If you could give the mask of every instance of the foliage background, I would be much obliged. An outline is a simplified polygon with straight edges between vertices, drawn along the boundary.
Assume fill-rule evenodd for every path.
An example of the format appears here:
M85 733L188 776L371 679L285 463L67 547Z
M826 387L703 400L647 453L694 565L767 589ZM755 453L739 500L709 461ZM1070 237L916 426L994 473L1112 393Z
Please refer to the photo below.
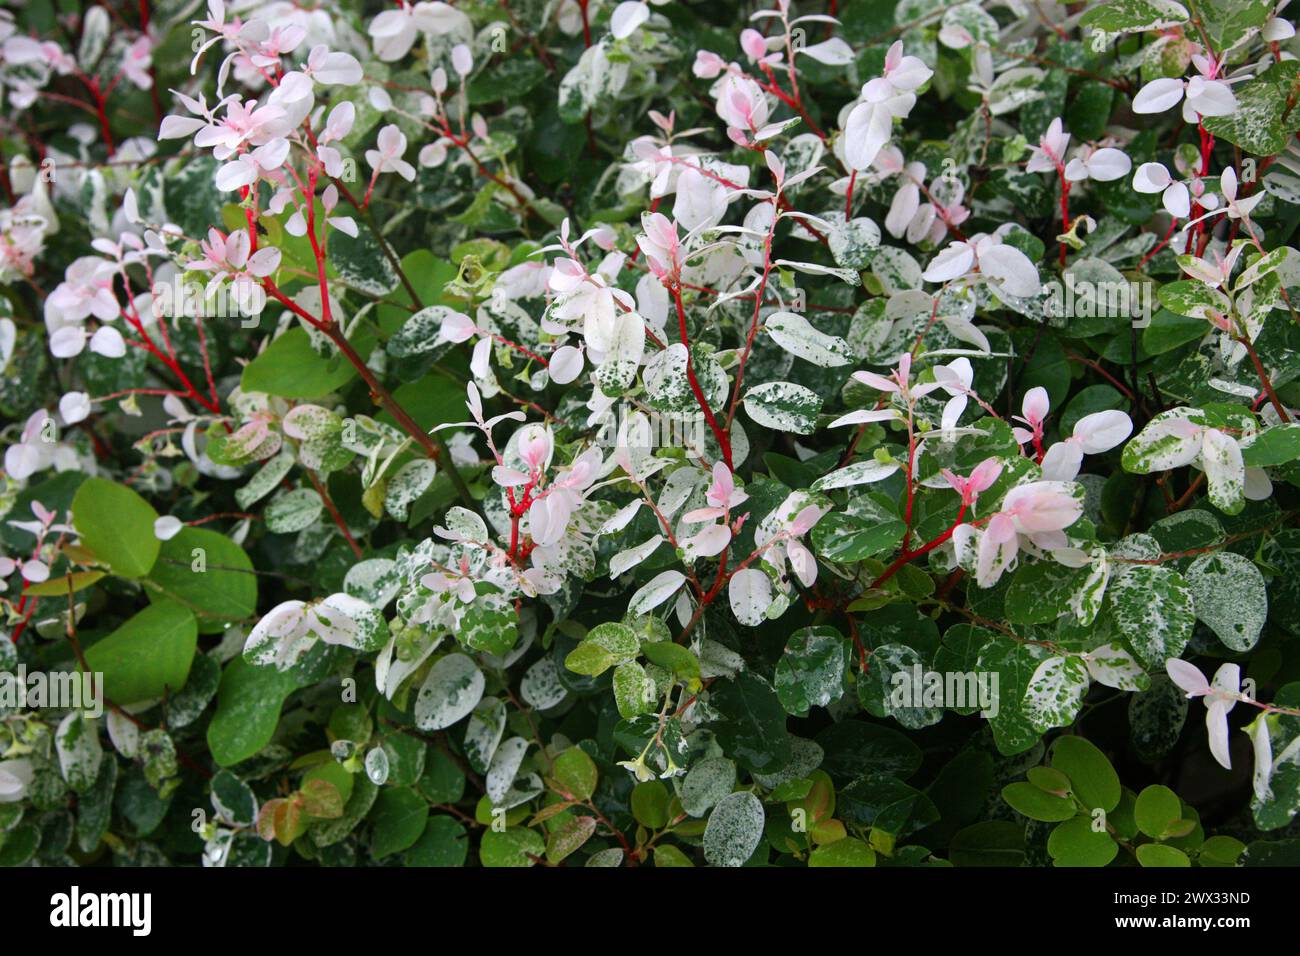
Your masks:
M1269 466L1274 494L1227 513L1208 500L1195 468L1125 469L1119 446L1088 460L1083 476L1089 542L1162 570L1130 588L1130 608L1174 611L1202 554L1229 562L1219 588L1174 623L1180 650L1143 648L1114 587L1099 617L1085 626L1069 609L1079 576L1051 560L1026 560L987 590L930 555L871 588L900 551L905 475L830 495L831 516L806 539L823 567L816 588L783 581L789 610L749 627L721 599L684 633L670 603L625 621L630 595L681 560L666 546L611 581L609 559L660 530L650 509L592 544L556 595L485 605L476 618L440 632L401 620L399 594L419 590L421 546L459 505L503 507L483 445L441 444L437 476L398 494L354 451L315 447L282 425L289 407L308 402L339 413L322 427L333 437L347 415L400 424L339 352L271 303L261 322L169 320L171 368L142 351L53 357L42 304L95 239L140 230L122 211L128 188L150 222L175 222L187 237L244 229L247 210L213 181L220 162L185 140L156 139L173 90L213 93L220 46L190 74L197 3L107 4L113 31L78 69L108 84L150 14L153 89L118 83L104 103L112 155L85 79L54 75L31 106L3 110L4 185L14 203L49 158L54 216L31 275L5 274L3 309L12 321L0 398L7 447L26 443L30 415L75 390L95 398L94 414L59 431L62 458L27 478L5 477L0 549L22 562L32 550L33 502L75 527L43 538L47 583L7 578L4 668L105 670L116 709L98 721L1 705L0 757L30 764L20 798L0 804L0 863L243 865L1164 865L1299 862L1300 760L1278 760L1268 800L1251 781L1250 706L1233 710L1233 770L1208 754L1200 712L1165 676L1164 656L1194 658L1204 671L1235 661L1261 701L1300 706L1296 439L1281 428ZM481 164L461 154L406 181L381 175L356 237L330 232L327 273L353 348L420 429L464 421L472 352L409 323L416 303L476 314L500 275L554 242L566 218L572 239L600 224L629 256L651 202L627 144L655 132L646 111L674 112L675 129L768 189L766 157L726 139L708 80L691 74L699 49L739 62L750 5L672 1L628 40L610 36L611 3L457 2L473 26L466 103L490 124ZM1159 75L1183 76L1191 25L1143 30L1162 3L985 5L849 0L804 30L849 43L851 63L797 60L805 121L774 140L789 170L826 167L787 193L793 208L826 218L844 208L846 170L807 125L839 137L844 113L899 39L935 72L894 140L934 187L948 160L964 187L967 235L1015 222L1014 241L1047 279L1056 276L1061 183L1022 166L1056 116L1080 143L1116 132L1134 166L1204 147L1195 123L1131 112L1132 94ZM937 462L965 474L987 456L1026 462L1008 421L1034 386L1051 398L1046 445L1090 413L1119 408L1139 431L1165 409L1191 406L1229 430L1272 427L1252 362L1226 363L1198 292L1161 292L1149 327L1108 316L1063 319L982 297L978 322L1002 360L978 361L974 387L998 418L969 406L983 431ZM750 453L736 469L750 498L739 561L762 517L853 457L907 456L894 426L828 429L830 419L876 401L851 369L889 370L918 329L882 324L881 311L943 243L886 237L865 251L799 237L785 220L771 257L859 272L857 282L785 266L770 281L783 299L800 292L815 328L852 346L853 364L830 368L795 358L761 334L746 380L791 382L815 393L817 428L804 435L740 417ZM1252 213L1265 250L1285 249L1298 225L1292 40L1262 41L1269 3L1213 0L1188 7L1237 68L1279 59L1234 89L1258 113L1218 121L1207 183L1252 157L1267 195ZM435 64L450 70L450 42L434 36L394 63L374 59L366 28L386 5L333 0L307 7L364 66L364 82L319 92L321 106L354 101L358 119L341 146L367 181L364 153L389 121L409 138L408 160L435 137L416 120ZM1164 236L1159 195L1134 192L1129 177L1075 188L1068 211L1096 222L1082 249L1061 247L1078 275L1187 283ZM252 625L274 607L343 592L384 607L383 640L352 647L317 643L283 671L240 653ZM588 441L585 383L549 384L535 361L499 346L487 412L553 421L557 461L569 462ZM1078 656L1114 639L1139 659L1140 691L1087 684L1062 719L1040 728L1021 713L1043 647ZM1000 674L1002 718L891 711L885 678L910 663ZM485 702L470 720L422 730L416 706L431 667L458 652L472 658ZM1300 331L1288 303L1271 310L1253 342L1280 406L1300 407ZM685 290L692 354L738 350L749 328L750 307ZM969 27L999 51L998 69L1030 69L1001 93L1015 104L996 116L971 84L972 51L939 42L941 26ZM17 30L76 51L85 41L89 4L10 4ZM262 242L283 252L278 286L293 296L314 286L312 249L265 206L255 214ZM203 387L206 362L217 407L191 435L149 390L177 388L176 367ZM240 493L267 455L263 431L232 448L228 431L261 420L291 454L258 501ZM549 353L539 295L495 316L501 337ZM619 708L610 668L639 659L660 693L647 715ZM957 511L950 488L920 492L913 547L942 534ZM862 173L853 216L884 223L898 184ZM583 13L622 84L583 80ZM390 700L376 690L376 657L417 659L414 675ZM1254 640L1226 644L1206 618L1217 600L1229 627L1265 605ZM1271 714L1274 754L1300 737L1295 713ZM1300 273L1284 253L1273 286L1296 295ZM160 541L153 521L172 514L188 527ZM640 783L622 764L648 752L653 771ZM961 342L926 325L924 353ZM638 496L627 482L603 495L611 510ZM1212 252L1227 251L1227 219L1211 222ZM290 6L231 4L274 21ZM602 667L572 656L579 646L609 651ZM756 199L733 200L724 222L738 224ZM615 283L630 294L645 271L626 268ZM389 472L425 457L407 446ZM18 65L2 63L12 104ZM460 489L445 463L459 449ZM1091 44L1087 17L1111 39Z

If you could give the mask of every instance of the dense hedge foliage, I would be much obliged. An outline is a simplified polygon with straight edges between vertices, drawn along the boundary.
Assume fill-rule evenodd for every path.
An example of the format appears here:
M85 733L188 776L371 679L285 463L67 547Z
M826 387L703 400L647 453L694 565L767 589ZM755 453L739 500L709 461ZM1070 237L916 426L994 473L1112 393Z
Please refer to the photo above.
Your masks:
M892 865L1225 866L1300 861L1300 314L1299 59L1285 0L777 1L773 9L698 0L309 1L57 0L0 11L0 412L4 414L0 541L0 863L511 866Z

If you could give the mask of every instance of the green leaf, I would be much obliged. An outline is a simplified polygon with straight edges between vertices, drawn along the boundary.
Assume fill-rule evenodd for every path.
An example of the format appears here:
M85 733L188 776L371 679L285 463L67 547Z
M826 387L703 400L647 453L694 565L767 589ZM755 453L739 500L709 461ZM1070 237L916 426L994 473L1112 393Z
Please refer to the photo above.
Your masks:
M217 708L207 730L208 746L215 763L226 768L253 756L269 743L276 729L284 699L296 688L297 683L290 673L280 671L272 666L259 667L248 663L241 655L231 660L225 667L218 693Z
M1135 819L1141 832L1157 840L1164 838L1172 825L1181 820L1182 816L1181 800L1170 788L1160 785L1152 785L1143 789L1137 796L1135 810Z
M596 818L591 816L579 816L562 825L548 836L546 847L546 859L553 865L561 862L582 846L594 834L597 823Z
M1201 847L1197 862L1202 866L1229 867L1235 867L1245 849L1245 844L1235 838L1223 835L1217 835L1207 839Z
M1300 423L1293 422L1270 426L1260 432L1247 444L1242 442L1242 455L1244 464L1248 467L1270 467L1286 464L1300 457Z
M810 856L808 862L808 867L874 867L876 862L876 852L869 846L857 838L847 837L824 846L817 847Z
M571 671L588 676L598 676L610 667L633 660L641 648L633 628L617 622L606 622L591 629L581 643L565 657L565 667Z
M305 329L295 327L284 332L246 366L241 374L240 387L245 392L261 392L286 398L316 398L337 390L357 376L356 370L340 353L325 358L315 350ZM354 345L361 354L363 343L355 341ZM365 343L367 352L372 343Z
M1098 748L1086 739L1076 736L1065 736L1057 739L1052 748L1051 767L1065 774L1070 780L1073 793L1088 810L1099 808L1107 812L1113 810L1119 803L1122 792L1118 776L1110 762Z
M463 867L468 854L469 844L468 835L464 825L450 815L434 813L430 815L420 838L405 853L404 860L405 866L422 867Z
M690 649L670 641L656 641L645 644L641 650L650 662L666 669L677 679L689 683L698 680L701 672L699 659Z
M422 775L429 750L428 745L421 739L404 733L392 733L383 739L381 746L387 760L388 774L385 783L388 787L404 787L415 786Z
M1189 703L1184 693L1164 675L1157 675L1152 681L1149 689L1130 698L1128 715L1131 739L1138 755L1148 763L1156 761L1169 753L1177 742L1189 710Z
M1086 569L1067 568L1051 560L1023 564L1013 575L1006 593L1005 607L1006 619L1013 624L1048 624L1069 611L1071 598L1087 575Z
M666 786L659 780L640 782L634 787L630 799L631 810L637 822L651 829L657 829L666 825L669 818L669 794Z
M413 788L382 788L369 815L374 827L371 845L371 853L377 860L407 849L418 841L425 830L429 815L429 805Z
M552 774L555 781L569 797L580 801L589 800L595 791L598 778L598 771L595 763L585 751L575 745L562 753L555 759Z
M431 804L451 804L459 802L464 796L466 784L465 774L451 757L437 748L431 748L426 758L423 774L417 784L418 789Z
M103 752L100 759L100 767L93 786L87 791L78 795L76 834L78 847L85 853L90 853L98 847L111 822L112 804L118 777L117 759L112 752ZM0 833L0 843L4 839Z
M1058 825L1048 837L1048 851L1057 867L1103 867L1110 863L1118 853L1118 844L1104 828L1099 832L1093 830L1091 817L1079 816Z
M510 867L531 867L545 852L546 848L542 837L533 830L522 827L510 827L500 832L490 829L483 834L479 851L481 864L485 867L493 868Z
M772 773L784 767L791 758L790 737L786 730L786 714L775 691L761 678L744 670L731 681L721 681L711 689L709 703L722 719L713 727L719 743L726 753L751 772Z
M170 601L160 601L133 616L112 633L86 650L85 658L92 671L104 673L104 694L116 704L126 705L162 697L168 691L175 693L185 685L196 650L198 629L195 617L187 608Z
M949 845L949 860L956 866L1019 866L1023 863L1025 852L1024 827L1004 820L992 820L973 824L955 833Z
M1197 341L1205 337L1210 328L1204 319L1181 315L1168 309L1159 309L1153 316L1150 323L1142 332L1141 346L1146 353L1153 356L1163 354L1190 342Z
M694 864L687 855L676 846L669 844L660 844L654 848L654 864L656 868L673 867L694 867Z
M1070 819L1076 815L1077 808L1073 801L1067 798L1046 792L1029 782L1016 782L1003 788L1002 797L1012 808L1029 819L1047 822L1057 822Z
M76 593L95 584L106 576L103 572L98 571L72 572L58 577L53 577L44 582L29 585L23 593L37 597L66 597L70 591Z
M164 542L149 577L168 596L187 606L197 616L200 633L222 633L231 623L250 618L255 614L257 603L257 578L251 560L241 547L225 535L203 528L185 527L174 537ZM150 600L157 600L158 592L149 589Z
M1180 867L1190 867L1190 860L1184 852L1174 847L1161 844L1145 844L1138 847L1136 851L1137 858L1142 867L1155 867L1159 868Z
M159 516L152 506L131 488L102 478L89 478L80 485L72 503L73 523L83 545L111 567L115 574L130 578L139 578L149 573L159 554L161 543L154 532L154 523Z
M535 59L519 57L504 58L491 69L482 71L471 79L468 88L468 99L472 107L507 99L513 104L546 78L547 72L542 63Z
M41 840L41 831L35 824L24 823L4 835L0 844L0 867L6 868L23 866L34 856Z

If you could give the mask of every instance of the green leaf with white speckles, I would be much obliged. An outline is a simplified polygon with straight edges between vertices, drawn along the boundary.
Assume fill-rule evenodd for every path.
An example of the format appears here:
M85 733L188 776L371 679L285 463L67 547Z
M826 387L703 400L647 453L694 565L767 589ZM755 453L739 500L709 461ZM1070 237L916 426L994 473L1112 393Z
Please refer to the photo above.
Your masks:
M806 387L787 382L774 382L764 384L750 390L744 398L744 406L751 419L760 425L778 430L800 434L810 434L814 429L823 402L816 394Z
M60 770L64 779L74 792L81 793L92 787L100 771L102 748L99 740L96 721L84 717L79 711L68 714L60 724L55 735L55 742Z
M1185 7L1174 0L1111 0L1111 2L1094 7L1086 11L1080 22L1082 26L1109 34L1146 31L1174 25L1188 21L1188 13Z
M320 517L324 508L322 499L314 489L306 488L299 488L287 492L274 498L266 507L264 516L267 529L274 533L290 533L300 531L315 523Z
M787 641L784 652L776 667L774 685L783 706L787 712L796 716L807 716L810 708L817 705L823 707L842 696L845 673L845 639L835 628L827 626L813 626L799 629Z
M764 328L778 344L788 352L813 364L824 367L833 367L851 364L855 358L849 346L841 337L826 334L813 326L804 316L793 312L777 312L764 319Z
M1233 651L1248 652L1258 641L1268 616L1268 597L1263 575L1252 561L1235 553L1225 551L1198 556L1186 571L1186 581L1193 595L1196 615Z
M399 281L397 274L374 235L367 229L359 230L355 237L336 229L330 232L328 240L328 261L337 271L340 278L348 285L370 295L382 296L396 289Z
M1167 658L1180 656L1190 638L1195 620L1193 595L1184 578L1176 571L1163 565L1130 565L1112 579L1108 589L1112 617L1118 629L1127 639L1140 660L1149 667L1162 669Z
M1067 726L1075 720L1090 685L1089 673L1082 659L1076 656L1060 657L1056 655L1041 662L1031 678L1022 705L1023 712L1037 731L1044 733L1053 728Z
M385 488L384 505L389 514L398 521L406 521L412 504L418 498L431 486L437 473L437 465L430 459L417 459L408 462L389 478Z
M437 730L453 725L472 712L482 697L486 679L473 660L465 654L454 653L441 658L433 665L419 691L414 708L415 723L420 729L428 731Z
M710 815L703 837L705 859L713 866L737 867L743 865L755 851L762 837L765 820L763 805L752 792L740 791L728 796L718 803Z

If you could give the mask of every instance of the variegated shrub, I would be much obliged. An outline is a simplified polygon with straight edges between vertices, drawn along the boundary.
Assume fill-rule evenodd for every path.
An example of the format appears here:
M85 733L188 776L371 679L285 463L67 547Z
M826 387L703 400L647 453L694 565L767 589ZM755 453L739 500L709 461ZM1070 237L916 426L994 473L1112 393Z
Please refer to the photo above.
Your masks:
M779 0L772 6L676 0L316 0L147 0L98 4L59 1L0 8L0 353L4 451L0 537L0 863L580 866L1207 865L1300 861L1300 313L1299 48L1283 0L989 0Z

